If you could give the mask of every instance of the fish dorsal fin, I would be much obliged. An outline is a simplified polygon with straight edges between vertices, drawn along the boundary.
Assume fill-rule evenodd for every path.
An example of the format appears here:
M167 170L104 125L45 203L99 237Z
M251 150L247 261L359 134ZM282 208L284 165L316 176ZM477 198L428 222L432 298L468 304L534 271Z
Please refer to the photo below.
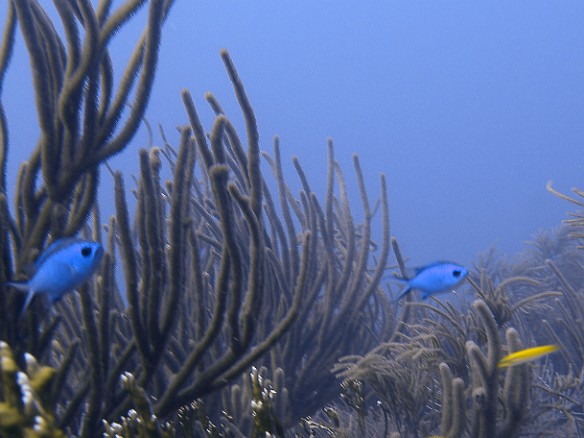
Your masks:
M61 250L74 244L83 241L82 239L75 237L69 237L67 238L63 238L56 241L49 246L34 263L35 268L37 269L49 258Z
M450 264L454 264L453 262L447 261L436 261L425 265L414 268L415 272L416 275L428 269L430 269L437 266Z

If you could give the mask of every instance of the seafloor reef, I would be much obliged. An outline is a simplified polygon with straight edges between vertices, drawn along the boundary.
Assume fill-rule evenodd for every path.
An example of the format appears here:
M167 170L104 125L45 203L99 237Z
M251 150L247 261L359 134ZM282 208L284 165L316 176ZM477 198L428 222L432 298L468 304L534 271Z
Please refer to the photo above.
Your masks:
M55 1L61 21L56 27L37 0L9 1L0 54L0 90L3 85L19 28L29 53L41 135L27 162L21 163L11 203L6 180L9 144L7 116L0 101L0 426L0 436L45 437L78 436L154 437L191 436L232 437L253 436L492 437L581 436L583 427L584 313L584 254L578 246L582 238L580 217L551 235L538 236L530 250L511 260L492 252L481 258L457 303L407 299L399 306L387 299L396 293L381 281L391 260L403 276L406 268L396 240L390 237L388 203L384 175L380 176L381 196L372 207L357 156L353 159L361 205L350 205L345 178L329 141L326 191L319 200L297 159L292 159L301 188L296 194L284 178L279 139L274 139L272 155L261 153L255 115L228 52L220 52L246 123L244 141L212 93L205 96L216 118L206 133L188 90L182 94L187 124L180 127L180 143L173 147L161 130L162 144L139 151L140 171L130 190L136 208L128 208L127 175L113 171L115 212L104 227L96 199L99 179L108 159L125 148L139 128L153 84L163 23L172 6L172 0L131 0L115 8L110 1ZM107 250L98 273L75 294L69 294L47 313L36 299L23 318L18 317L25 296L6 286L6 282L27 279L25 269L48 243L74 234L102 242ZM117 83L108 49L114 35L140 8L149 8L145 30ZM501 370L499 360L509 353L545 343L559 345L559 353ZM372 226L380 227L383 239L379 244L372 241ZM262 157L273 175L262 172Z

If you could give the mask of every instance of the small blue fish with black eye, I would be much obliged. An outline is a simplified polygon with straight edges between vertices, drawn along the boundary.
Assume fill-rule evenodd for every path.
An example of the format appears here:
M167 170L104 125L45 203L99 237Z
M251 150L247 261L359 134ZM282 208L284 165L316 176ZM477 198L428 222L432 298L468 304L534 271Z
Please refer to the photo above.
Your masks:
M426 299L430 296L434 294L450 290L462 283L469 273L468 269L463 266L450 262L440 261L421 267L415 269L416 275L410 279L405 279L395 278L393 279L407 284L395 300L399 301L413 289L422 291L422 299Z
M97 269L103 256L104 250L100 243L74 238L64 238L55 242L44 251L34 264L34 273L28 282L11 282L7 285L28 293L20 315L23 316L33 298L37 294L44 294L51 305L58 301L68 292L72 291L86 281Z

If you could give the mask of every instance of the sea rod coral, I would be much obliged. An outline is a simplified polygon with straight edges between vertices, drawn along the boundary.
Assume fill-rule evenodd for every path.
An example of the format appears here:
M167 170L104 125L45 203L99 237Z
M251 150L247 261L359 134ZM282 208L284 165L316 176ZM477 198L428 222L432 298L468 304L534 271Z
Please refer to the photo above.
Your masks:
M21 163L16 183L14 209L9 208L6 177L9 143L8 123L4 105L0 105L0 213L2 229L0 236L2 256L0 260L0 336L21 351L23 333L28 338L26 349L41 358L49 345L51 325L44 331L17 329L13 311L23 297L19 294L9 293L4 285L7 281L22 280L22 267L35 259L47 241L77 234L84 225L95 204L101 163L124 148L135 134L141 122L152 86L161 35L161 27L172 5L171 0L153 0L148 3L148 22L125 68L119 84L113 81L113 67L108 48L115 34L137 11L145 6L145 1L130 1L113 10L110 1L101 1L95 10L89 1L56 1L55 6L61 20L64 35L60 34L38 0L8 1L0 54L0 85L4 84L15 42L17 27L21 31L30 59L40 135L36 145L27 161ZM128 105L132 105L129 116L122 117Z
M288 428L339 394L341 386L329 369L344 354L363 354L399 326L379 285L389 253L389 217L385 179L381 176L380 218L384 239L379 247L371 241L373 214L358 158L353 157L364 220L355 225L343 172L335 160L333 144L329 140L326 196L321 205L297 159L293 163L303 188L297 197L284 180L279 139L274 140L274 157L264 154L275 180L266 182L260 167L261 154L255 115L228 52L220 53L246 121L247 148L212 94L206 97L216 117L208 137L202 126L193 100L187 90L182 94L189 125L181 127L178 149L168 144L140 151L135 212L128 208L124 174L114 172L116 212L103 232L96 195L102 163L125 147L138 128L151 89L162 27L173 1L128 1L113 11L111 1L101 1L94 10L90 1L55 2L65 31L62 38L37 0L10 1L0 53L0 78L5 77L19 26L31 59L41 136L29 160L21 165L13 209L8 202L6 176L9 144L5 111L0 118L0 249L0 336L14 348L16 361L23 363L26 351L56 370L46 397L55 414L57 426L70 434L85 436L99 435L103 419L110 423L149 413L157 418L174 419L185 407L203 400L210 418L225 410L232 411L232 426L245 433L265 426L245 424L250 403L240 406L235 396L242 393L251 365L275 375L288 402L281 405L279 427ZM98 274L74 296L62 299L53 315L40 315L35 305L21 324L14 316L24 297L6 288L5 283L27 277L21 270L51 241L76 234L102 243L106 249ZM117 30L147 3L149 10L147 26L116 89L107 48ZM172 179L163 183L163 167L171 168ZM137 416L127 414L135 404L143 406ZM122 292L128 296L127 309L120 298ZM115 266L123 269L120 285ZM269 187L275 187L277 198L273 198ZM128 103L130 115L122 117Z

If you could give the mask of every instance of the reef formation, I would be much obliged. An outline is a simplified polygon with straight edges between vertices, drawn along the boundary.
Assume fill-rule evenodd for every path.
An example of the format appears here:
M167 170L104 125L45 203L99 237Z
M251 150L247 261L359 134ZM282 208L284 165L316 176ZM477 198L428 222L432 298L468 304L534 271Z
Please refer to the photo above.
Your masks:
M128 208L126 176L113 170L115 213L103 227L96 195L107 159L125 149L141 124L154 79L163 24L172 7L173 0L129 0L113 10L112 1L55 1L64 34L60 34L38 0L9 1L0 54L0 87L1 91L19 28L30 56L40 136L27 161L21 163L11 206L6 178L9 144L7 116L0 100L0 339L0 434L9 436L356 436L399 436L494 437L543 436L552 432L574 437L581 433L584 359L583 256L579 248L581 221L562 227L554 236L538 236L531 251L512 261L490 253L475 265L465 294L472 298L455 305L439 301L392 303L382 279L391 259L404 278L407 271L396 238L391 238L385 175L380 175L380 197L372 207L357 155L352 159L361 201L358 207L350 205L344 173L335 160L333 142L329 139L325 195L320 201L296 157L292 162L302 188L296 195L285 180L279 138L274 138L272 155L261 152L255 115L229 53L220 53L246 124L244 141L212 93L205 96L216 118L206 133L189 91L181 93L187 123L180 127L180 143L173 147L161 130L162 143L139 151L140 171L132 191L137 207ZM26 277L25 269L51 241L78 234L103 244L106 251L98 274L75 294L64 298L48 316L35 301L22 321L18 316L24 297L5 285ZM119 82L115 83L108 48L116 32L140 9L148 7L148 21ZM502 357L530 345L558 344L559 352L536 363L525 363L502 370L497 365ZM380 225L382 242L372 242L372 226ZM262 172L262 157L273 175ZM355 207L363 222L355 223Z

